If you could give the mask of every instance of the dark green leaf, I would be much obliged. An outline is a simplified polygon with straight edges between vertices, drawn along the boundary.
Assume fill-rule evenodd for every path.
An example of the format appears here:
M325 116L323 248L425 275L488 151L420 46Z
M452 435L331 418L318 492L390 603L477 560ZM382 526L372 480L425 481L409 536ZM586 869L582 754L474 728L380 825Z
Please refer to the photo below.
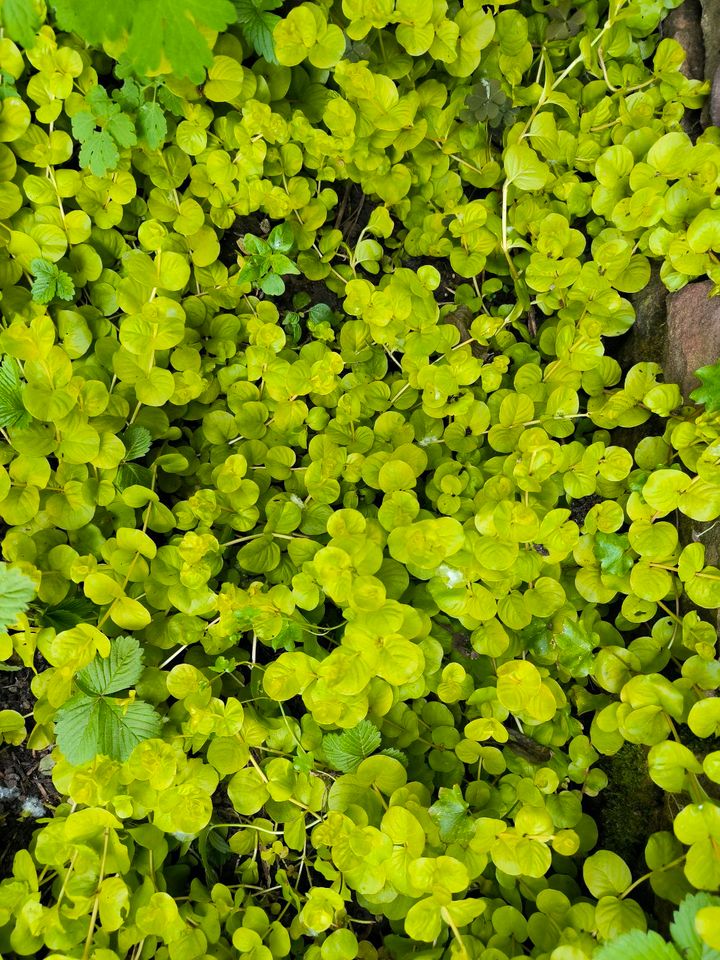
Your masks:
M152 442L152 437L150 433L146 428L137 426L130 426L120 438L126 449L124 460L126 461L138 459L146 454L150 449Z
M468 813L469 806L463 797L462 790L457 784L450 788L440 787L438 793L438 799L429 809L430 816L439 828L441 841L451 843L467 841L474 834L475 826L474 820Z
M629 541L627 535L613 534L599 532L595 534L594 547L594 553L600 564L602 572L617 576L624 576L633 567L633 560L629 553Z
M340 734L331 734L324 736L322 745L324 753L328 763L335 768L344 772L350 772L356 768L362 760L369 756L379 747L381 740L380 734L376 727L368 720L363 720L355 727Z

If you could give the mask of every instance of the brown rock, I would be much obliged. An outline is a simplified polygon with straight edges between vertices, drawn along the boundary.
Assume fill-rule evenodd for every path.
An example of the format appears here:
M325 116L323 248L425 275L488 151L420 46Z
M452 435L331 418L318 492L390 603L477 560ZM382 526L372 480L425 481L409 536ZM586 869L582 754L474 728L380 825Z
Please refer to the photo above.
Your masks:
M662 25L662 32L664 36L673 38L682 46L686 54L686 59L681 69L687 78L703 80L705 76L705 48L703 32L701 21L703 12L700 0L686 0L680 6L670 11Z
M664 369L666 382L678 382L685 398L700 384L693 372L700 367L716 363L720 357L720 297L708 298L713 285L709 280L689 284L680 291L667 295L667 336Z
M720 126L720 64L717 65L712 83L711 94L709 100L709 113L710 123L716 126Z
M702 28L704 37L705 57L705 78L710 79L716 76L716 72L720 64L720 0L702 0ZM717 119L713 122L718 123Z

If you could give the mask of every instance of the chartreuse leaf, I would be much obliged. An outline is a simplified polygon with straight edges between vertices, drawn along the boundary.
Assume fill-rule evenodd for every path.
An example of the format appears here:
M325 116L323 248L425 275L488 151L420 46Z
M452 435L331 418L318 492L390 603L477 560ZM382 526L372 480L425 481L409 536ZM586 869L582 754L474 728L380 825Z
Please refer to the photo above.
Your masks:
M15 625L20 615L25 612L36 591L33 581L17 569L0 562L0 633L4 632L10 627Z
M713 905L701 908L695 918L695 926L703 941L706 946L704 953L704 957L715 955L720 957L720 904ZM716 960L716 956L711 959Z
M709 908L720 909L720 898L706 892L698 892L685 897L675 911L670 928L670 933L675 943L683 952L687 960L720 960L720 945L714 944L704 935L702 918L698 921L700 912ZM706 929L707 933L713 933L713 927L710 923Z

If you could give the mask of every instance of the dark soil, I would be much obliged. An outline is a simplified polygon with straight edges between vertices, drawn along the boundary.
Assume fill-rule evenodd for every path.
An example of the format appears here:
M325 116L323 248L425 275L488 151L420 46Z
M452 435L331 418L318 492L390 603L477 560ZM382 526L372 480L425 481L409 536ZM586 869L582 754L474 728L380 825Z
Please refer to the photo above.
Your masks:
M52 814L52 809L61 801L49 775L40 769L41 762L48 751L32 751L23 746L4 744L0 746L0 825L4 842L0 846L0 879L10 874L15 853L27 847L37 826L36 818ZM0 709L14 710L23 715L30 713L35 700L29 687L34 671L24 668L17 671L0 671Z

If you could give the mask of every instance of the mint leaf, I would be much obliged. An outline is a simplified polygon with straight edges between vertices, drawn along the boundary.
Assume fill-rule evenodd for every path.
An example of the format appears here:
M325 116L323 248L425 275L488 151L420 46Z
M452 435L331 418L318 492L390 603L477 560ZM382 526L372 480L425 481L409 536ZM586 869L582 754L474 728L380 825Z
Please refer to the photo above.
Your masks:
M47 608L38 616L38 624L43 627L53 627L59 632L73 627L82 622L89 622L95 610L91 602L87 600L83 595L73 597L66 597L59 604Z
M32 580L18 570L0 562L0 633L5 633L9 627L14 626L20 615L25 612L30 602L35 597L35 586Z
M720 361L713 365L702 367L694 372L703 385L690 392L690 398L699 404L704 404L707 412L712 412L720 410Z
M122 463L119 467L114 482L115 487L121 492L133 485L145 486L149 486L151 482L151 473L149 469L138 464L130 463Z
M53 0L52 4L58 23L64 30L76 33L90 44L99 44L106 40L118 39L123 33L131 28L133 13L140 0L126 0L116 3L99 3L95 0Z
M161 106L154 102L148 102L141 105L138 111L137 120L140 136L151 150L158 150L163 144L167 134L167 122Z
M0 364L0 427L27 427L32 419L29 413L25 410L22 397L22 387L19 366L14 358L6 356Z
M143 659L139 642L131 636L119 636L112 641L109 657L105 658L98 656L77 674L76 681L81 690L86 694L100 696L128 689L139 679L143 669Z
M82 145L79 156L81 166L88 168L95 175L101 177L109 170L115 168L119 160L119 152L113 139L107 131L95 131Z
M323 749L327 762L332 766L344 772L352 772L362 760L369 756L379 747L381 740L381 734L370 720L363 720L355 727L340 734L330 734L325 736L322 743Z

